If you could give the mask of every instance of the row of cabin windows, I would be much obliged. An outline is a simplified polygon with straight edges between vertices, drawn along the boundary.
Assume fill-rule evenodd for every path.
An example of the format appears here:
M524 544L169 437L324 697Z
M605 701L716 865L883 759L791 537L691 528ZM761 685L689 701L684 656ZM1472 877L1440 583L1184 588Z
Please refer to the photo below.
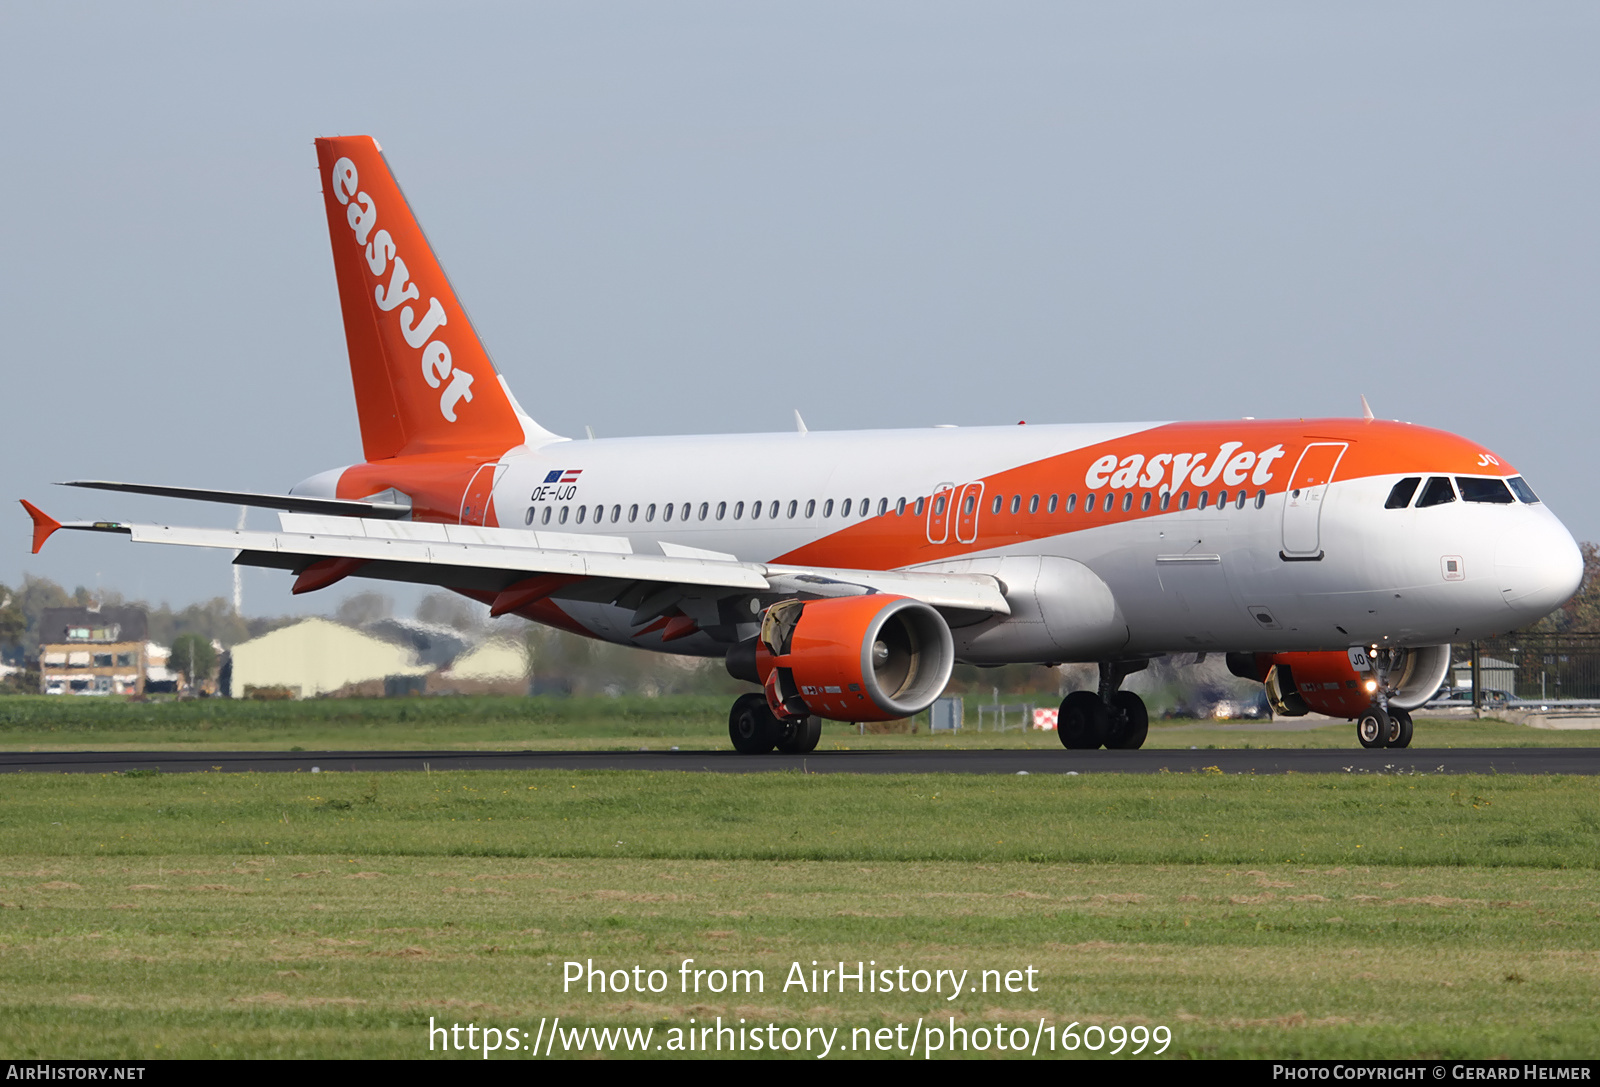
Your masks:
M663 522L707 519L724 520L730 516L730 504L724 501L715 504L700 502L697 512L693 503L656 505L652 503L642 507L642 520L647 523L655 521L658 515ZM758 500L748 504L742 501L731 504L731 515L734 520L743 520L748 509L749 520L777 519L785 513L791 520L800 514L799 500L788 500L786 507L782 500ZM608 516L604 503L591 506L576 506L573 522L582 525L587 520L595 524L603 523ZM872 499L864 498L859 500L845 499L838 505L841 518L852 516L853 508L859 518L872 515ZM541 524L549 525L556 507L548 506L541 511L531 506L525 516L525 523L532 525L537 514ZM641 518L641 504L631 504L627 511L627 522L636 524ZM624 508L616 503L609 508L610 523L621 523ZM556 524L567 524L571 507L561 506L556 516ZM810 518L816 515L817 501L810 500L805 503L804 516ZM835 507L834 499L823 502L822 517L832 517ZM877 501L877 515L884 515L889 511L888 499L882 498ZM897 515L905 512L907 502L902 497L894 508ZM919 513L924 504L920 498L915 504Z
M1512 504L1518 500L1526 504L1536 504L1540 500L1521 476L1504 479L1456 476L1453 485L1450 476L1435 476L1429 478L1416 502L1416 509L1446 504L1457 500L1457 486L1461 500L1468 502L1499 504ZM1405 477L1394 485L1385 503L1387 509L1407 509L1422 482L1422 477Z
M1142 492L1137 498L1139 510L1148 512L1157 501L1159 510L1215 507L1220 510L1231 504L1242 511L1251 500L1247 491L1218 490L1214 498L1209 491L1199 491L1191 504L1191 492L1183 491L1175 497L1170 493ZM565 524L606 523L608 511L604 504L597 505L528 507L525 524ZM642 509L643 522L652 523L659 516L663 522L729 518L730 508L727 502L692 504L646 504ZM757 500L748 505L749 520L788 518L793 519L802 514L799 500ZM840 518L872 516L874 508L871 498L845 499L837 505ZM1116 511L1116 493L1108 492L1103 496L1090 493L1083 498L1084 513ZM991 501L991 514L998 515L1007 508L1011 514L1021 513L1024 496L995 495ZM1064 505L1054 493L1044 503L1045 513L1076 512L1079 495L1068 494ZM943 492L932 499L934 516L943 516L950 492ZM748 508L743 501L731 504L731 516L735 521L744 519ZM923 516L928 500L925 496L909 503L913 516ZM963 515L970 516L976 511L977 495L967 495L963 501ZM1120 507L1124 513L1132 510L1137 496L1132 491L1122 495ZM623 506L616 503L609 508L609 523L622 523ZM627 510L627 523L638 523L642 506L632 503ZM1038 514L1042 497L1036 494L1027 499L1027 513ZM817 515L818 501L806 500L803 516L809 520ZM832 518L836 501L829 499L821 503L821 517ZM876 515L885 516L891 508L887 497L876 501ZM892 507L897 516L906 514L909 500L900 497ZM1257 490L1253 504L1258 510L1265 505L1266 491Z

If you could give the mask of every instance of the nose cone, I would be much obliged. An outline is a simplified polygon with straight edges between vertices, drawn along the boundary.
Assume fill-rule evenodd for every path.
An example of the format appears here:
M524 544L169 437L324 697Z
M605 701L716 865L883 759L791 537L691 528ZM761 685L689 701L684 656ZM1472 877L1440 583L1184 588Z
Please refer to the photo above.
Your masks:
M1542 617L1566 602L1577 590L1582 579L1584 567L1580 549L1569 532L1551 513L1541 507L1522 510L1530 516L1526 523L1502 536L1496 546L1496 569L1504 601L1518 614L1519 622L1530 622Z

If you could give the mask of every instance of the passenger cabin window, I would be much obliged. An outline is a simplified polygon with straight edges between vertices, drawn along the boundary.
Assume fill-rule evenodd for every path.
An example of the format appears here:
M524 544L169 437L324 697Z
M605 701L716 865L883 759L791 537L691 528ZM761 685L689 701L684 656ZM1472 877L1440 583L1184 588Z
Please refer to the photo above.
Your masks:
M1036 494L1030 497L1028 509L1029 514L1035 514L1038 512L1040 500L1039 496Z
M841 517L849 517L852 507L853 499L845 499L840 507Z
M1065 504L1065 512L1070 513L1074 512L1077 506L1077 497L1075 493L1068 495Z
M1049 496L1046 505L1046 513L1053 514L1056 512L1058 504L1058 497L1055 493Z
M787 509L787 515L791 520L796 516L798 508L798 504L797 500L790 500Z
M650 522L654 520L657 508L655 504L649 504L647 507L645 517L646 522Z
M735 503L733 514L734 519L737 520L742 519L745 506L745 502L742 501Z
M1161 494L1160 507L1161 511L1166 511L1171 504L1172 496L1171 491Z
M725 519L727 511L727 504L724 500L717 504L716 518L718 521Z
M922 516L924 512L926 504L926 497L920 497L916 499L914 510L914 516ZM940 505L938 510L942 511L943 507Z
M619 523L621 519L621 508L620 504L615 504L612 509L611 518L612 523Z
M997 495L993 498L992 505L992 514L998 515L1001 511L1003 500L1003 496Z
M547 507L544 508L541 517L541 524L548 525L550 522L553 507Z
M763 503L760 499L751 504L751 514L752 520L759 519L762 515Z
M878 508L877 512L880 517L887 513L888 506L888 502L887 498L881 498L878 504Z
M1514 500L1504 481L1498 478L1455 477L1463 501L1499 504L1512 504Z
M1408 507L1421 481L1421 477L1408 477L1396 482L1384 504L1386 509L1399 509Z
M817 504L815 500L808 500L805 509L805 516L808 520L814 516Z
M1152 500L1152 493L1147 491L1143 493L1140 502L1140 507L1141 511L1147 511L1150 507Z
M1095 510L1096 496L1091 493L1086 495L1084 503L1084 509L1086 513L1091 513ZM1071 505L1069 499L1069 511Z
M1518 476L1507 481L1512 490L1520 501L1529 504L1534 504L1540 501L1535 493L1522 477Z
M687 502L682 504L680 512L680 519L684 521L689 521L691 504Z
M628 519L631 524L637 521L639 510L638 504L631 504L629 510Z
M906 509L907 501L903 496L897 500L895 511L898 516L903 516Z
M824 501L822 515L825 518L831 518L834 506L834 501L830 499Z
M1266 493L1264 489L1262 489L1257 492L1255 499L1255 506L1258 510L1264 507L1266 500Z
M769 519L775 519L779 516L780 500L772 500L769 506L768 515Z
M1417 504L1417 508L1422 508L1445 504L1456 501L1456 495L1448 477L1430 477Z

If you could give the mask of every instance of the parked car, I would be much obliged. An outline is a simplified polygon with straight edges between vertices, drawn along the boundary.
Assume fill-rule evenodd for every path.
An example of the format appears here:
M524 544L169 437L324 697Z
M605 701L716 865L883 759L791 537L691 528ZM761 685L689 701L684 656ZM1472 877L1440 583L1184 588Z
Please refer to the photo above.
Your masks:
M1428 705L1472 705L1474 701L1472 687L1453 687L1446 685L1440 688L1428 702ZM1504 690L1485 688L1483 692L1483 704L1500 704L1512 700L1512 694Z

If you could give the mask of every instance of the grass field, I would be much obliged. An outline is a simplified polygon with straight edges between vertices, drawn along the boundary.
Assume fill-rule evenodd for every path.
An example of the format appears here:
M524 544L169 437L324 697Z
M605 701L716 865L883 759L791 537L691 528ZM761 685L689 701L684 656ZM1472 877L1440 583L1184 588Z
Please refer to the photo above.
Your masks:
M838 1029L842 1057L854 1030L929 1022L1169 1027L1172 1056L1593 1056L1600 1036L1600 786L1576 777L1111 775L1012 777L479 772L364 775L7 775L0 820L0 1051L6 1056L426 1056L428 1019L535 1030L542 1021L669 1030L716 1020ZM782 991L793 962L964 970L1035 970L1037 991L937 995ZM660 994L562 992L562 963L592 959L603 968L660 968L672 986ZM702 968L762 970L766 989L752 994L678 993L683 958Z
M196 701L135 703L105 698L47 698L36 696L0 696L0 750L218 750L491 749L726 748L728 700L717 695L646 698L475 697L394 699L326 699L297 702ZM1155 748L1354 747L1353 726L1343 722L1222 723L1179 720L1153 722L1146 746ZM1600 743L1600 731L1543 731L1495 720L1419 719L1415 747L1589 746ZM852 725L826 722L821 748L1058 748L1053 731L927 733L925 720L916 734L859 735Z

